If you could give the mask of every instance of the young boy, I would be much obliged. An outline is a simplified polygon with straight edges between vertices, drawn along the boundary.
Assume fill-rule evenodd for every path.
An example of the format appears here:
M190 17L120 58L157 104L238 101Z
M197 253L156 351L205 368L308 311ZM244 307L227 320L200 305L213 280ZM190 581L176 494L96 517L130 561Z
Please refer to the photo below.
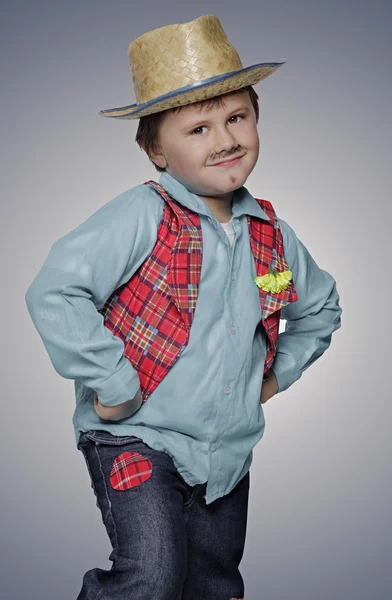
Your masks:
M161 174L159 182L145 182L115 197L52 246L48 257L26 293L27 308L59 375L75 380L76 408L73 419L77 446L84 454L102 518L113 546L111 571L95 568L86 572L78 599L226 600L244 598L244 584L239 568L245 541L252 450L263 436L265 425L262 403L291 386L329 346L333 332L340 327L341 308L334 278L318 266L290 226L277 216L270 201L254 198L243 185L257 163L259 151L257 94L251 87L285 63L262 63L244 68L216 16L204 15L188 23L171 25L145 33L128 46L137 104L99 112L103 116L125 119L140 118L136 140ZM278 336L279 319L287 320L286 330Z

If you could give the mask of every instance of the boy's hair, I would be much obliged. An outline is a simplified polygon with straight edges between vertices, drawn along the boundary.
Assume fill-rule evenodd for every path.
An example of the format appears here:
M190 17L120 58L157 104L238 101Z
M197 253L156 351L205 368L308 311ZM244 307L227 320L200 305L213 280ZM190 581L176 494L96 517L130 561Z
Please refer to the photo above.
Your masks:
M167 110L151 114L140 118L135 140L147 153L159 151L158 142L159 127L167 112L179 113L184 106L179 106ZM208 99L193 103L194 105L210 107L216 105L222 106L222 99L226 96L236 93L248 91L256 116L256 123L258 123L259 117L259 105L258 101L259 97L251 85L240 89ZM162 172L166 169L158 166L150 159L157 171Z

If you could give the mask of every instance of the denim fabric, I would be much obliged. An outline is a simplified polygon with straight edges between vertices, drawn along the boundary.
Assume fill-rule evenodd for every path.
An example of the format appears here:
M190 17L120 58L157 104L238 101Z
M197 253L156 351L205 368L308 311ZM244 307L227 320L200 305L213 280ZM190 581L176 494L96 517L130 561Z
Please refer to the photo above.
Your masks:
M92 430L82 434L77 446L85 458L98 508L113 548L108 560L113 563L110 571L95 567L85 573L77 600L224 600L244 598L244 582L239 569L245 544L250 476L249 470L229 494L207 506L205 499L206 483L189 486L177 471L171 458L167 453L153 449L136 436L114 436L104 430ZM131 486L121 490L112 476L113 466L120 455L135 457L147 462L136 462L133 466L151 464L144 481L136 479Z

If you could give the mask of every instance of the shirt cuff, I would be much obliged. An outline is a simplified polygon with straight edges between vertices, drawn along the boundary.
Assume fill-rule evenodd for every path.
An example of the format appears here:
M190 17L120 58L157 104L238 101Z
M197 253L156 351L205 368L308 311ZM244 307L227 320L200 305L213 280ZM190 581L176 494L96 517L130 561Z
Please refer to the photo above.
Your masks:
M101 404L107 406L115 406L132 399L135 397L140 388L140 381L137 372L132 366L128 359L124 357L125 362L123 367L99 385L95 385L95 391Z
M277 393L280 393L286 390L296 381L302 376L302 372L292 356L285 354L281 356L277 353L271 368L277 380L278 389Z

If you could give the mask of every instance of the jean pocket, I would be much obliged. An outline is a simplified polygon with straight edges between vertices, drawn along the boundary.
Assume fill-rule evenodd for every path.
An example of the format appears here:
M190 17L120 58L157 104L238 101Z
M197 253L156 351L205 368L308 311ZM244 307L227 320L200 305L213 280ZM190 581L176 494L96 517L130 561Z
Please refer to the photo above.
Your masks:
M83 432L80 437L79 443L88 440L102 444L108 445L119 446L125 444L136 442L142 442L143 440L136 436L120 436L114 435L109 432L105 430L89 430L91 431Z
M107 484L109 482L114 491L123 491L138 487L152 476L152 461L144 454L147 448L142 439L136 436L116 436L105 430L90 430L81 434L78 447L84 455L92 482L92 486L98 499L99 495L99 486L101 486L101 493L105 493L106 499L109 506L111 501ZM93 470L96 472L97 482L94 482Z

